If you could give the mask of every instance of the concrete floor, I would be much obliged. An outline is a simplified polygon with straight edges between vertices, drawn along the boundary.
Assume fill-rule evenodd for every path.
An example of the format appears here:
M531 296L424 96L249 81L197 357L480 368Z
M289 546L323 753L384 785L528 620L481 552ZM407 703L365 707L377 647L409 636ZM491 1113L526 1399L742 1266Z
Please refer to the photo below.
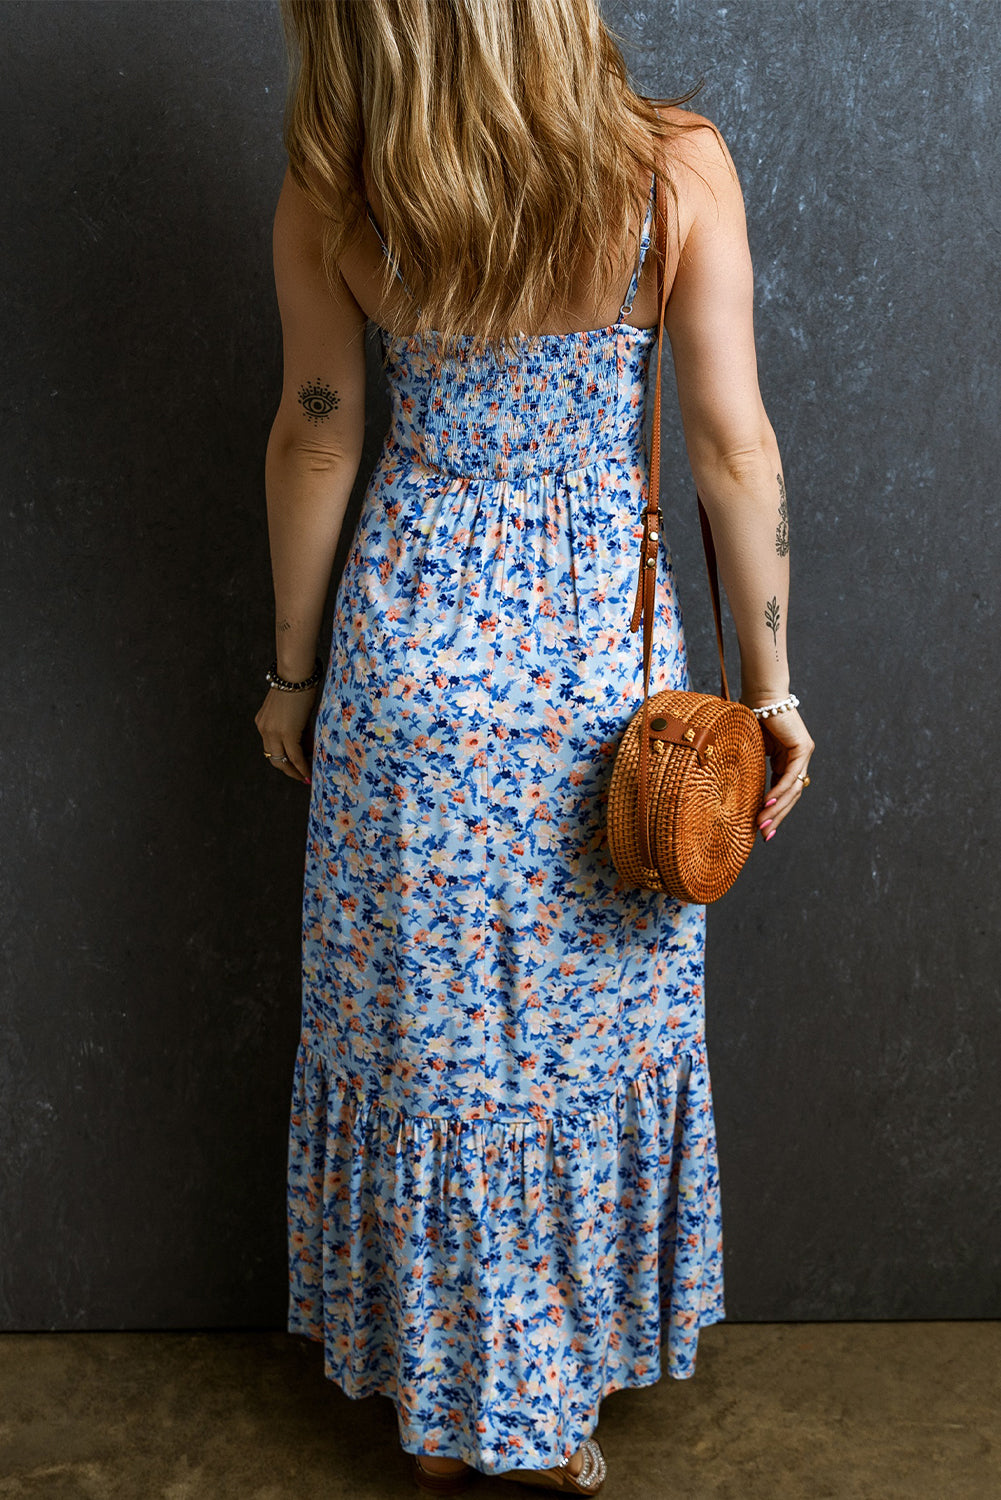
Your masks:
M906 1323L717 1325L702 1332L696 1378L611 1394L602 1404L598 1434L610 1465L601 1500L949 1500L998 1500L1001 1495L1001 1323ZM414 1500L419 1495L398 1444L394 1406L385 1396L352 1401L323 1376L320 1346L280 1332L0 1334L0 1497L44 1497L48 1500L236 1500ZM520 1500L547 1492L481 1476L466 1493L472 1500Z

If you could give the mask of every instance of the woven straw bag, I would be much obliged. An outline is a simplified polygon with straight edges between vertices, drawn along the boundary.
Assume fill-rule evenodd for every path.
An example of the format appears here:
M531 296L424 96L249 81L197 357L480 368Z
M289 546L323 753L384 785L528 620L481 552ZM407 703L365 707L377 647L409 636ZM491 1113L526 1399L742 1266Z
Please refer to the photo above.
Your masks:
M658 173L656 189L659 320L650 473L636 595L630 628L633 633L643 624L643 703L628 724L614 758L607 805L607 838L612 862L624 883L665 892L684 902L709 903L721 897L736 880L754 844L756 815L762 804L766 777L766 756L762 731L752 708L730 698L726 675L716 557L710 524L700 496L696 496L713 604L721 677L721 696L671 690L648 696L659 540L659 512L661 362L667 293L666 272L667 231L666 190Z

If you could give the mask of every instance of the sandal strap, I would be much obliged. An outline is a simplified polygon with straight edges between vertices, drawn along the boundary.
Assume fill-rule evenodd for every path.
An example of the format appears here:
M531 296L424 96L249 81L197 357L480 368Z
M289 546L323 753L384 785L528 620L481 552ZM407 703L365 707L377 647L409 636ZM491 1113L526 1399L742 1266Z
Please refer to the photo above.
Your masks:
M597 1440L588 1438L581 1446L582 1464L577 1474L573 1474L568 1470L569 1459L549 1470L508 1471L502 1477L522 1483L533 1484L539 1487L586 1495L595 1494L604 1482L607 1474L606 1461Z
M587 1439L582 1446L582 1465L580 1471L575 1475L566 1472L566 1477L570 1483L582 1493L594 1493L604 1481L607 1474L607 1465L600 1447L595 1439ZM566 1470L569 1459L559 1467Z

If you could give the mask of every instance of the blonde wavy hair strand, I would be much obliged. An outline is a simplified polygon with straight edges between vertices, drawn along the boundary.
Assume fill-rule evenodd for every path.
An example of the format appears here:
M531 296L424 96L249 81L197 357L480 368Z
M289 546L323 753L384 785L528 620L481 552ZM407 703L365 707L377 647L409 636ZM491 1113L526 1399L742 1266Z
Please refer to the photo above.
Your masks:
M668 162L667 143L690 124L662 119L657 107L685 105L702 85L676 98L651 100L632 90L618 35L604 23L596 0L279 0L289 66L283 135L292 177L324 219L323 267L333 286L341 258L367 222L363 153L368 142L369 170L379 194L389 255L382 257L382 287L387 301L398 290L398 268L419 304L417 334L439 334L445 356L470 337L475 350L506 358L523 335L519 330L542 323L552 307L563 310L583 256L594 263L587 290L597 305L634 262L647 187L652 171ZM677 197L668 171L667 182L676 215Z

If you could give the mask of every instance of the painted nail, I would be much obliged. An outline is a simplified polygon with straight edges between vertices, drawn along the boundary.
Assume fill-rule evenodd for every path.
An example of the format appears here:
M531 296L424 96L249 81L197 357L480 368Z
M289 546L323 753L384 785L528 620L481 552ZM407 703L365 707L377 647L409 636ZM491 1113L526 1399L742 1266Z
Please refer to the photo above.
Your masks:
M764 804L766 808L772 805L778 800L775 796L768 801Z
M776 835L777 829L772 829L770 833L766 836L764 841L767 842Z
M763 829L769 825L772 821L771 817L770 819L763 820L759 827Z

